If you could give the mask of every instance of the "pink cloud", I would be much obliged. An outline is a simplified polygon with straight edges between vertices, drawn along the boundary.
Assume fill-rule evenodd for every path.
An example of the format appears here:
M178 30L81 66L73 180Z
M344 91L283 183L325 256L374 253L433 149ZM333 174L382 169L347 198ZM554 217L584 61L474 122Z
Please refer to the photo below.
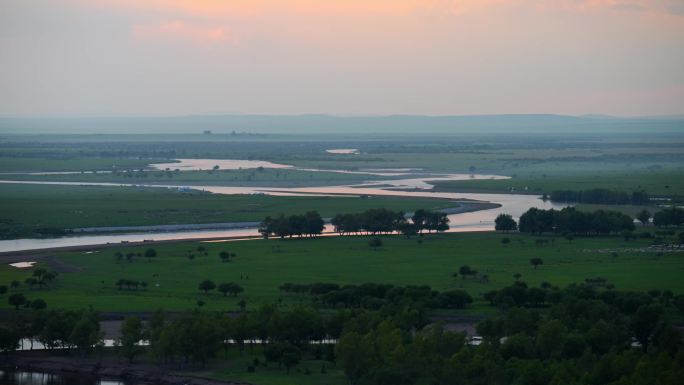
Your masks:
M206 45L217 44L224 44L237 45L240 41L239 36L233 31L227 27L222 25L214 25L194 24L179 20L172 21L155 24L140 24L132 26L132 37L137 40L144 41L184 41Z
M72 0L88 6L98 6L110 8L124 8L155 12L174 11L189 15L201 15L207 17L219 17L227 15L256 15L266 12L287 13L352 14L367 13L409 13L413 11L427 9L442 9L453 13L460 14L470 11L500 6L512 5L523 8L538 9L563 8L569 10L598 10L633 11L678 15L684 14L684 6L681 0L224 0Z

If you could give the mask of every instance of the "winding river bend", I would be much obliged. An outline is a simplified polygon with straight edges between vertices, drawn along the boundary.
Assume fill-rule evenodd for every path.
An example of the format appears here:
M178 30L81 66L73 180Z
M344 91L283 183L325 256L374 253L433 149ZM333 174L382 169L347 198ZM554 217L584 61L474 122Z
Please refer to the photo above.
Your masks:
M248 187L192 186L190 188L218 194L256 194L305 196L310 195L375 196L391 196L450 199L465 205L474 201L494 203L500 206L493 208L449 215L450 225L449 232L489 231L494 229L494 219L501 213L507 213L517 218L531 207L548 209L553 208L561 208L565 206L541 200L539 196L523 194L492 194L432 192L430 181L441 180L493 179L502 179L507 177L492 175L476 175L462 174L420 175L407 173L407 179L394 179L375 181L353 186L306 187L294 188ZM103 235L79 235L56 238L0 240L0 252L11 252L68 247L124 243L129 242L232 238L251 237L259 235L254 224L243 227L220 230L181 231L162 231L123 233ZM189 188L185 186L178 186L147 184L96 183L0 180L0 184L80 185L97 186L129 186L164 188ZM329 235L333 235L331 226L327 226L325 232Z

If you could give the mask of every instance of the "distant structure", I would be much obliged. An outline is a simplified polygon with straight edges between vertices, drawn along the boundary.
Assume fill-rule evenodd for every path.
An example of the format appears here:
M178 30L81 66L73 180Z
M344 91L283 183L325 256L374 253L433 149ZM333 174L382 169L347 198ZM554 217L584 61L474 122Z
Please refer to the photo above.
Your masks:
M210 130L204 130L203 133L205 135L211 135L212 133L212 131Z

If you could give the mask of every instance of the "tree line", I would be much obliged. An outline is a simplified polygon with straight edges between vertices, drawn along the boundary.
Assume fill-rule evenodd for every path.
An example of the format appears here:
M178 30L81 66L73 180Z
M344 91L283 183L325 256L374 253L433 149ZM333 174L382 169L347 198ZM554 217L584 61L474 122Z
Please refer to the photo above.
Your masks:
M646 205L650 204L650 197L645 191L635 191L631 193L606 189L590 189L588 190L559 190L553 191L550 195L550 199L555 202L583 203L592 204L598 204L619 205L623 204L640 205Z
M316 211L310 211L302 215L296 215L286 216L282 213L277 217L273 218L269 216L264 219L260 224L258 230L264 238L268 238L272 235L282 238L295 236L300 237L304 236L313 237L319 235L323 232L325 224L320 214Z
M540 234L549 233L575 235L603 235L623 233L627 234L635 230L634 220L628 215L616 211L606 210L598 210L591 212L580 211L573 207L567 207L560 210L531 208L521 216L517 223L510 214L499 214L495 220L495 230L504 232L518 230L525 233L534 234ZM679 227L684 226L684 209L672 207L658 212L653 215L653 225L660 227ZM636 217L643 225L647 225L651 217L651 213L643 209Z
M465 290L451 290L440 292L432 289L426 285L419 285L397 286L389 284L366 283L358 285L340 285L333 283L318 282L309 284L286 283L280 286L280 292L309 295L313 297L314 304L327 308L351 308L378 309L390 305L394 306L410 304L417 307L435 309L439 308L443 309L450 308L463 309L474 301Z
M478 323L476 329L482 340L470 340L465 333L448 331L438 322L431 322L418 301L395 301L375 310L361 308L320 311L302 307L284 311L267 304L254 311L231 315L217 312L188 311L172 317L160 310L153 313L146 322L135 316L125 318L116 344L118 353L131 362L145 353L164 368L182 368L206 364L210 359L229 358L229 349L253 350L258 340L264 344L260 358L245 370L256 371L263 366L276 365L287 372L303 359L315 359L341 369L350 384L412 385L429 383L442 385L517 384L586 384L675 385L684 377L682 334L669 323L675 313L684 314L684 295L674 296L671 291L622 292L610 287L604 280L598 277L561 289L546 283L531 289L521 281L496 292L492 297L498 312ZM0 325L0 349L7 352L15 351L21 338L35 339L50 349L62 347L82 356L101 349L103 334L99 325L99 314L91 310L69 311L35 311L21 310L9 314ZM335 287L330 284L312 284L307 290L321 292ZM392 292L383 285L367 285L366 290ZM137 345L140 340L149 341L149 346Z
M449 332L439 324L432 324L417 331L408 330L388 319L381 319L374 323L350 323L346 325L336 347L337 359L351 385L372 383L397 385L430 384L450 385L501 384L629 384L633 385L664 384L679 384L684 375L682 334L668 322L667 310L672 304L659 295L598 289L588 284L579 284L564 289L550 288L540 290L549 293L546 312L527 306L536 301L531 293L526 294L528 298L517 302L512 298L518 294L503 290L501 312L478 323L476 330L482 339L470 341L464 333ZM522 282L512 287L522 288ZM680 311L684 300L680 299Z
M406 217L405 213L400 211L396 212L388 209L381 208L379 209L369 209L364 212L355 214L339 214L333 217L331 222L334 227L335 231L341 234L356 234L364 232L375 235L382 234L400 233L409 237L416 234L420 234L424 231L433 232L442 232L449 229L449 220L446 213L439 212L421 209L415 211L409 221Z
M673 207L660 211L654 214L653 219L653 224L660 227L673 226L679 227L684 225L684 209L676 207Z
M417 210L411 217L409 221L404 212L379 208L367 210L361 213L349 214L337 214L332 218L331 223L334 227L335 231L343 235L364 233L373 235L399 233L409 237L413 235L420 234L424 231L433 232L442 232L449 229L447 214L428 210ZM303 215L296 215L286 216L282 214L274 218L269 216L260 223L258 230L265 239L274 236L281 238L292 237L314 237L321 234L324 229L325 224L319 213L315 211L310 211Z
M551 209L547 210L531 208L520 217L518 224L519 231L524 233L535 234L553 233L560 234L589 235L599 235L618 234L624 231L633 231L635 228L633 219L629 216L620 212L607 210L597 210L593 212L588 212L580 211L573 207L567 207L560 210Z

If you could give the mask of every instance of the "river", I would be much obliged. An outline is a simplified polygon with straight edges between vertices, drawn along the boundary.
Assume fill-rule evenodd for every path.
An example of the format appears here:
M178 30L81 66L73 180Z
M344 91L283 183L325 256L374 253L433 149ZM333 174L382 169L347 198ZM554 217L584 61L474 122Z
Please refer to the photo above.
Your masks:
M114 380L105 380L79 374L52 374L36 372L5 370L0 370L0 385L132 385L131 383Z
M564 205L541 200L539 196L524 194L496 194L431 192L431 181L482 179L502 179L507 177L494 175L468 174L432 174L420 175L408 170L403 170L407 175L406 179L377 180L353 186L304 187L296 188L206 186L185 186L142 184L61 182L0 180L0 184L74 185L170 188L190 188L218 194L260 194L297 196L316 195L375 196L393 196L449 199L466 203L472 201L489 202L499 204L498 208L449 215L450 225L449 232L488 231L494 229L494 219L501 213L507 213L516 218L532 207L547 209L564 207ZM0 240L0 252L10 252L65 247L113 244L130 242L205 239L210 238L234 238L255 236L259 235L256 226L222 230L180 231L162 231L99 235L79 235L56 238ZM195 165L185 160L181 164L184 169L215 164L228 168L226 161L200 159ZM360 170L356 172L364 172L392 173L400 170ZM265 164L269 167L282 168L289 166L276 164ZM332 236L332 228L327 225L325 232ZM266 163L251 163L250 166L261 165ZM246 163L231 163L235 167ZM172 165L168 163L156 167ZM342 170L334 170L341 172L349 172Z

